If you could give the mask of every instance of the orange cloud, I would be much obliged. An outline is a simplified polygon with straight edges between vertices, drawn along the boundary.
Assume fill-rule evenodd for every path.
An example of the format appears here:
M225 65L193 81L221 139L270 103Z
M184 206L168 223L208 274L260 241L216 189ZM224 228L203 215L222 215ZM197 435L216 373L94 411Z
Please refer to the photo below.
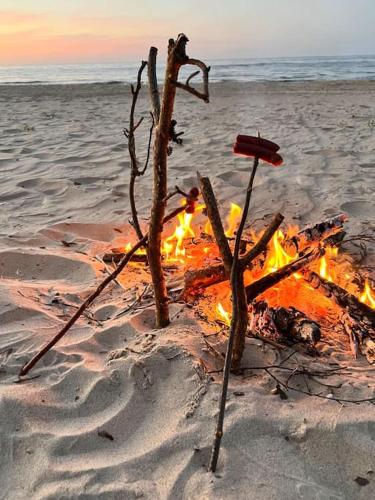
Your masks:
M135 22L131 20L122 18L109 18L101 19L85 16L77 17L27 14L8 11L0 12L0 64L14 64L52 62L75 62L105 59L137 57L144 52L150 44L158 41L162 37L158 34L152 34L152 21ZM158 24L158 30L163 29ZM147 32L147 36L142 35Z

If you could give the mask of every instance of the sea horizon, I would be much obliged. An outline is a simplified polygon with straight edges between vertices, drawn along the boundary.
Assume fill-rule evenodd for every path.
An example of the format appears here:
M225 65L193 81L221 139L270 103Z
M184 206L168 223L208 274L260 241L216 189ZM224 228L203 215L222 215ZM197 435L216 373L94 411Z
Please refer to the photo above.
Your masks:
M248 82L256 82L277 81L281 82L306 81L375 80L375 55L353 55L351 56L304 56L252 58L234 58L212 59L205 60L211 67L210 78L211 82L229 81ZM62 64L57 63L41 64L11 65L0 65L0 84L13 85L29 84L33 85L48 84L83 84L106 83L130 83L135 81L140 62L140 60L123 62L80 63ZM164 74L165 66L162 62L158 66L158 76L161 81ZM181 78L189 71L181 71Z

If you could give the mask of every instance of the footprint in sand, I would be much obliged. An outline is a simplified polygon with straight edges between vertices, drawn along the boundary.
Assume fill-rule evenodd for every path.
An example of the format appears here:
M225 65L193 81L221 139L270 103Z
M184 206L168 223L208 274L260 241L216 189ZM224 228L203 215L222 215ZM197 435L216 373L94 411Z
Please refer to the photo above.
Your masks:
M352 201L343 203L340 207L343 212L349 214L352 218L356 218L361 219L368 217L370 219L374 219L375 213L374 208L374 204L368 200L366 201Z

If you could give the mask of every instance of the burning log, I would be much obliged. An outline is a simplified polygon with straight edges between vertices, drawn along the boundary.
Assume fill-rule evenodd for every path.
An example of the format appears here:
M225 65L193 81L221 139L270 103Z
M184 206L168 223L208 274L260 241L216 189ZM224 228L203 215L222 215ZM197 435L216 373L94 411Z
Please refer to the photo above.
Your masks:
M343 233L343 225L347 218L343 213L334 217L307 227L298 232L294 237L284 240L280 245L287 250L300 251L308 246L316 246L325 242L330 238ZM186 275L183 297L187 298L194 294L194 289L201 287L206 287L220 283L228 279L223 264L217 264L206 268L189 271ZM240 259L247 268L252 269L256 267L262 268L265 260L259 257L264 253L269 242L283 220L282 214L277 214L257 244L251 249Z
M301 230L294 236L285 240L282 244L285 249L294 249L298 252L306 246L310 246L314 243L320 244L322 240L326 240L334 236L343 232L343 225L348 219L347 214L338 214L338 215L315 224L307 226Z
M321 334L319 325L315 322L311 320L302 312L292 307L288 308L280 307L270 308L265 301L259 301L252 304L252 318L250 324L250 331L254 334L259 334L279 343L290 343L301 342L313 345L320 340Z
M246 291L248 303L252 302L256 297L263 293L268 289L274 286L281 281L304 268L319 258L324 254L324 249L319 248L311 251L307 251L294 261L278 270L267 275L251 284L246 287Z
M308 271L303 271L303 277L312 287L333 300L338 305L343 308L345 312L340 319L342 325L344 330L348 336L351 350L354 357L357 358L360 351L365 355L370 363L375 362L375 343L373 339L375 339L375 311L365 304L361 302L353 295L338 285L323 278L314 272Z
M303 274L304 279L314 288L322 293L326 296L331 298L341 307L347 310L350 315L361 320L366 320L374 329L375 325L375 310L372 309L364 303L360 302L356 297L338 285L323 278L314 272L306 271Z

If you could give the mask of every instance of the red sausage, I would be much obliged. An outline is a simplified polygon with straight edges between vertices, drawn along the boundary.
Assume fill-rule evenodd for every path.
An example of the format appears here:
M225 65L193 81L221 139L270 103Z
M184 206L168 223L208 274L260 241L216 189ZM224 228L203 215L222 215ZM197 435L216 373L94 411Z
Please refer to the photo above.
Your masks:
M257 157L262 160L275 166L279 166L284 162L281 156L275 152L264 148L254 144L240 143L237 142L233 148L233 153L249 157Z
M279 145L269 140L253 136L243 135L238 135L236 141L236 142L240 143L253 144L266 149L276 152L280 149Z

